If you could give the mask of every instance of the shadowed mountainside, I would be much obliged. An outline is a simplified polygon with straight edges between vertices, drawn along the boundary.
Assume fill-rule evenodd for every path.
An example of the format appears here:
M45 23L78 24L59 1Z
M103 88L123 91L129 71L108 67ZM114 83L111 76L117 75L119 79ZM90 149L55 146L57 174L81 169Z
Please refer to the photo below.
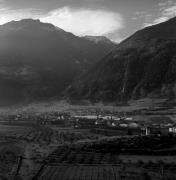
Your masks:
M176 78L176 17L166 22L142 29L118 45L117 48L109 53L91 69L75 81L67 90L70 97L74 98L78 98L91 99L97 101L101 100L108 101L123 100L127 100L133 98L139 98L149 96L161 97L162 96L170 98L174 97L176 92L175 88Z
M20 101L24 101L26 99L46 98L58 96L66 86L68 86L76 76L84 71L98 61L115 46L113 43L103 41L95 42L88 39L78 37L59 28L47 23L43 23L38 20L25 19L20 21L13 21L0 26L0 104L7 104Z

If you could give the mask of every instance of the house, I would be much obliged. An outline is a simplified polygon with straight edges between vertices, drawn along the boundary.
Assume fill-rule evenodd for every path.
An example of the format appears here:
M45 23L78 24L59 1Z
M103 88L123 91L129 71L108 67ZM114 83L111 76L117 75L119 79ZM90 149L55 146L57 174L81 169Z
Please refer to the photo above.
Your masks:
M173 134L176 134L176 124L173 124L173 125L169 127L169 132Z
M118 125L121 127L126 128L128 127L128 124L124 123L122 123Z
M138 128L139 126L136 122L132 122L130 123L129 123L128 127L131 128Z
M97 116L92 115L88 115L86 116L74 116L72 120L72 124L74 128L87 128L85 129L90 128L94 128L96 125L97 120Z

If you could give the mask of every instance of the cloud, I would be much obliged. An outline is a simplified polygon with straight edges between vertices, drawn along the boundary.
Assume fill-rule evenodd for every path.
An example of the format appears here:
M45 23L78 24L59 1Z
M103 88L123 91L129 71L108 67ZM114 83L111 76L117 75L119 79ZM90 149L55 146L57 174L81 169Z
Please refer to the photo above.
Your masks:
M158 15L157 16L154 20L150 22L146 22L143 24L144 26L145 27L153 25L166 21L171 18L175 17L176 15L176 2L173 2L172 0L168 0L163 2L158 3L158 8L157 6L158 11Z
M0 25L1 25L13 20L19 20L27 18L39 19L43 22L46 22L51 23L58 27L63 29L66 31L71 32L76 35L81 36L90 35L97 36L101 36L103 35L109 37L109 35L115 33L115 40L121 39L119 32L119 30L123 28L124 26L124 22L122 16L118 13L116 13L100 9L101 10L83 9L84 8L79 9L75 9L67 7L65 7L47 12L43 12L42 10L38 9L33 9L29 8L25 9L12 9L8 7L4 6L0 4ZM1 3L2 0L0 0Z
M146 27L154 25L167 21L169 18L167 17L162 17L158 18L154 20L152 21L154 22L148 23L147 22L142 25L145 27Z
M74 34L79 36L90 35L98 36L102 35L106 35L110 33L117 32L118 32L118 30L122 29L124 25L122 16L120 14L107 11L103 10L82 9L72 9L68 7L64 7L64 8L54 10L50 12L45 16L39 19L43 22L48 22L53 24L67 31L74 33Z
M41 10L36 9L32 9L30 8L26 9L22 9L14 10L6 7L0 6L0 25L1 25L10 21L15 20L20 20L26 18L34 18L34 19L38 18L42 15L40 11Z
M170 6L174 3L173 2L172 0L168 0L166 1L162 1L158 3L158 8L159 6L161 11L162 10L169 6Z

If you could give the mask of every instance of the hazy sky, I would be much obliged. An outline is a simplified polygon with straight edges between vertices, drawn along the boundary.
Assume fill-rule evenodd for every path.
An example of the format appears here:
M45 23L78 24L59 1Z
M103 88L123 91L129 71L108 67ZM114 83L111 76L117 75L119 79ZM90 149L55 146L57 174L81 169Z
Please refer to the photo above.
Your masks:
M176 16L176 0L0 0L0 24L3 24L9 21L14 20L19 20L25 18L30 18L39 19L44 22L52 23L57 26L65 30L73 33L80 36L89 35L104 35L115 41L119 42L141 28L164 21L172 17Z

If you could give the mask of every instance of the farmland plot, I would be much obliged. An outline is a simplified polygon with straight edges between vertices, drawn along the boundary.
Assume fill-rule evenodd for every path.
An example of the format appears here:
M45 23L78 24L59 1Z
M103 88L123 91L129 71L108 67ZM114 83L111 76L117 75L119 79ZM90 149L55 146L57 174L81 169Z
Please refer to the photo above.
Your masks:
M172 180L176 179L176 175L167 171L161 174L160 169L155 169L136 168L132 166L108 165L60 165L56 166L45 166L41 174L38 178L40 180L57 180L55 179L64 180L121 180L119 179L128 180L144 180L148 179L153 180L161 180L161 179L165 180L172 179Z
M22 162L19 168L19 176L25 179L31 179L36 173L40 167L41 164L49 154L53 152L58 146L68 145L80 141L92 139L97 139L97 136L90 135L87 133L77 132L64 130L64 128L58 129L53 129L49 126L45 125L41 126L38 125L34 127L35 126L26 127L28 126L0 125L0 151L6 145L10 146L14 143L19 148L21 153L17 153L17 158L22 156ZM7 177L10 177L9 173L11 173L12 169L18 165L18 161L10 161L15 163L10 164L0 161L0 176L2 169L2 174L8 174ZM70 163L76 157L74 153L70 155ZM12 176L13 178L17 170L18 169L14 169ZM61 157L63 162L67 160L65 156ZM12 151L13 153L13 148Z

